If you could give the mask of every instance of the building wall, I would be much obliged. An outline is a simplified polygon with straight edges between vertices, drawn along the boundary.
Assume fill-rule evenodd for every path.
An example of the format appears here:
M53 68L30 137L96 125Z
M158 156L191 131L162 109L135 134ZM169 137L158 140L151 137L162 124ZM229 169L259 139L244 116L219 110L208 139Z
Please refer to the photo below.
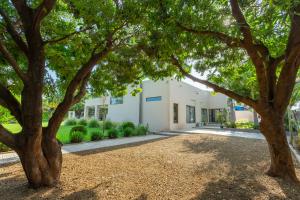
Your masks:
M143 82L142 105L142 121L144 125L148 125L151 132L152 131L157 131L168 130L170 129L169 122L169 81L167 80L160 80L155 82L151 80L148 80ZM161 100L159 101L152 101L148 102L147 103L146 98L153 97L157 97L161 96Z
M128 94L123 97L123 104L119 104L111 105L110 102L110 97L107 99L109 100L108 107L108 112L106 120L107 119L108 119L114 122L118 122L131 121L137 125L139 122L139 95L133 96L129 93L133 90L129 88L128 93Z
M107 119L109 119L116 122L131 121L138 125L140 121L145 125L149 126L150 131L156 132L154 131L173 130L191 128L196 126L196 123L200 123L202 119L201 112L202 108L208 109L213 108L227 108L227 97L223 95L218 94L214 96L211 96L210 92L201 90L186 83L170 79L156 81L148 80L143 82L143 93L134 97L130 95L130 88L128 94L123 97L123 104L110 105L110 97L107 97L104 104L108 105L108 112ZM187 105L195 107L195 123L186 123L186 107ZM86 100L85 106L103 105L104 100L101 98ZM178 123L174 123L174 117L173 104L178 103ZM161 97L161 100L157 101L147 101L145 100L150 97ZM141 104L141 111L140 108L140 100Z
M244 110L246 111L235 111L236 119L237 122L241 121L250 122L254 122L254 115L252 111Z
M171 82L170 80L170 101L169 105L170 121L169 120L170 126L170 130L184 129L189 128L195 127L197 123L201 122L201 108L203 107L207 107L207 103L208 93L207 91L200 90L197 88L183 82L180 82L176 80L172 80ZM186 120L186 107L187 105L196 107L195 108L195 123L187 123ZM173 105L174 103L178 104L178 123L174 123L174 112Z

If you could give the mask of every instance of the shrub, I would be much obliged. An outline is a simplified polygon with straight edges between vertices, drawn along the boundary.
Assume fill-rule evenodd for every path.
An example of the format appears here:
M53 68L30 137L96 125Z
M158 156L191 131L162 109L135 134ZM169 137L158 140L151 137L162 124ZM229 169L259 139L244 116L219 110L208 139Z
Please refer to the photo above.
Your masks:
M1 143L0 144L0 152L5 152L10 150L10 148L5 145Z
M72 126L77 124L77 123L75 119L69 119L65 121L64 125L68 126Z
M70 133L70 139L71 143L78 143L82 142L84 137L84 133L80 131L74 131Z
M260 125L258 124L254 124L253 127L253 129L258 129L256 130L260 129Z
M104 137L103 133L98 131L94 131L96 132L92 132L91 135L91 140L93 141L102 140Z
M70 131L70 133L75 132L82 132L84 136L85 135L87 134L87 130L85 126L81 125L77 125L77 126L72 127Z
M110 128L107 132L109 138L112 139L119 137L118 136L118 130L115 128Z
M109 120L103 122L104 129L108 129L106 130L114 128L114 126L113 122L112 122Z
M88 126L90 128L99 128L100 126L99 122L97 121L99 120L94 120L96 119L89 121Z
M225 127L230 128L236 128L236 123L234 122L226 122L225 125Z
M146 135L148 131L148 128L142 125L138 126L135 130L135 135Z
M122 129L126 130L124 129L129 128L135 129L135 126L133 122L127 121L129 122L123 122L121 125Z
M81 119L78 121L78 125L87 126L87 120L83 119Z
M129 137L134 135L135 131L132 127L125 127L123 130L124 135L125 137Z

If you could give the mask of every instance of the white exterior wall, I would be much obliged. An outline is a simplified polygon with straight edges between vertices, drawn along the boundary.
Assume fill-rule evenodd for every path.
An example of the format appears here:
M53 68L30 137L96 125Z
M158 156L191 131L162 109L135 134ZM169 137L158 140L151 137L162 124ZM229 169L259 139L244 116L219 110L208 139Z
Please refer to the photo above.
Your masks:
M108 119L114 122L119 122L130 121L136 124L136 125L139 124L139 94L135 96L133 96L130 94L131 90L130 88L128 94L123 97L123 104L119 104L111 105L110 102L110 98L107 99L109 99L108 108L108 113L106 119Z
M170 129L169 122L169 81L167 80L154 82L154 81L149 80L143 82L143 92L142 97L143 101L142 108L142 120L144 125L148 125L151 132L152 131L157 131L168 130ZM159 97L157 96L161 96L161 101L154 101L146 102L146 98L153 97Z
M225 95L219 94L213 96L207 91L201 90L186 83L170 79L163 80L157 81L148 80L143 82L143 86L141 112L140 109L140 94L136 95L135 97L130 94L130 88L128 94L123 97L123 104L110 105L110 97L106 97L105 101L101 98L96 98L85 101L85 119L87 116L86 109L91 106L104 105L102 104L108 105L108 110L107 119L117 122L130 121L134 122L135 124L139 124L141 114L142 123L149 126L150 131L156 132L157 131L182 129L195 127L196 123L201 123L201 108L210 109L218 109L227 107L227 98ZM186 105L195 106L195 114L196 122L194 123L186 123ZM178 123L174 123L173 118L173 104L178 103ZM161 101L146 101L146 98L153 97L158 97L161 96Z
M209 108L214 109L228 108L227 107L227 101L228 97L223 94L219 93L214 94L214 95L210 93L209 92L208 104Z
M189 128L195 127L197 123L201 122L201 108L207 108L208 106L208 101L207 103L209 93L206 91L200 90L197 88L183 82L175 81L177 80L173 80L171 81L170 82L170 97L169 112L171 117L169 122L170 124L170 130L173 130ZM196 122L194 123L187 123L186 120L186 105L195 106L195 114ZM173 104L175 103L179 104L178 105L178 123L174 123L173 118L174 120Z
M235 111L236 118L236 122L243 121L250 122L254 122L254 115L252 111L244 110L246 111Z

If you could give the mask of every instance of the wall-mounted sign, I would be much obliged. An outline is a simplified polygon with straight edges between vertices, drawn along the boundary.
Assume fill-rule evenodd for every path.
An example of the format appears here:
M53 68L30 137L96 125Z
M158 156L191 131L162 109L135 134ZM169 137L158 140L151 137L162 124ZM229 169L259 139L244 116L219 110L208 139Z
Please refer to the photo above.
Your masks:
M146 102L160 101L162 100L162 97L161 96L158 96L154 97L148 97L146 98Z

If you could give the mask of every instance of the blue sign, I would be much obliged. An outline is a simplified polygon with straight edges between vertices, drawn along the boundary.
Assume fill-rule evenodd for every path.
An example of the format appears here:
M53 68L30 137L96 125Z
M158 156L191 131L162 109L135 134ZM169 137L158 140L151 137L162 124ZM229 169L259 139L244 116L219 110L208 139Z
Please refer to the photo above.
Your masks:
M244 111L245 109L245 107L243 106L235 106L235 110L238 111Z
M146 98L146 102L160 101L162 100L162 97L160 96L156 96L158 97L150 97Z

